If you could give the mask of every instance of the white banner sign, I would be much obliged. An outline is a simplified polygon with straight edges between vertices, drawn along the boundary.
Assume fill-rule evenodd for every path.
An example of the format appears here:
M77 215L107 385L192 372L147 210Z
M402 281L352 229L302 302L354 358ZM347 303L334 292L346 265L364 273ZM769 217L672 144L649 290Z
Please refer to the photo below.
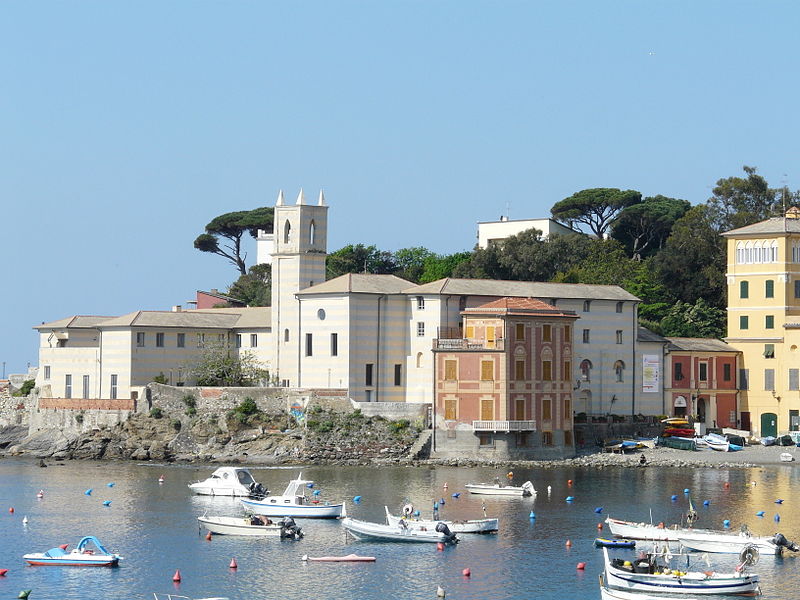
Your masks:
M660 355L643 355L642 386L642 392L660 393Z

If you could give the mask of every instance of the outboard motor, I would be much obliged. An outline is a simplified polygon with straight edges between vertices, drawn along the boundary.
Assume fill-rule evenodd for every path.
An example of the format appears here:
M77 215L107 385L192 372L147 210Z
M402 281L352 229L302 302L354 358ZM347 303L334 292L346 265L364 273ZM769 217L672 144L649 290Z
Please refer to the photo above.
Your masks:
M249 486L250 496L258 499L266 496L267 492L266 488L260 483L253 481Z
M788 540L784 535L780 533L776 533L772 541L776 545L781 548L785 548L793 552L796 552L800 551L800 547L795 543Z
M438 522L435 528L436 532L444 534L446 537L448 542L454 542L454 543L458 541L456 537L449 528L444 522Z
M290 517L286 517L283 522L282 533L282 537L286 538L295 539L300 539L303 535L301 528L297 526L294 520Z

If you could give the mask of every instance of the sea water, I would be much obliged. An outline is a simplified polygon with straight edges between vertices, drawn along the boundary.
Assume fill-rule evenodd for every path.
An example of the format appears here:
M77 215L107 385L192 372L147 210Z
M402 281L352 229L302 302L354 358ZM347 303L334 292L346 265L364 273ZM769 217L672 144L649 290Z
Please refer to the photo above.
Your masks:
M214 465L157 465L120 462L48 461L45 469L33 460L10 458L0 460L0 569L10 570L0 581L0 598L16 598L20 590L32 588L31 599L152 599L154 591L191 597L226 596L232 600L291 599L335 600L434 599L439 586L449 599L599 599L598 576L602 569L602 551L593 547L594 538L611 534L598 526L608 515L628 520L674 523L686 512L689 494L701 516L697 526L721 529L726 518L735 532L743 523L760 536L782 531L788 539L800 542L800 499L796 495L800 472L792 465L753 469L610 468L606 469L514 469L513 482L518 485L530 479L538 492L535 498L476 496L465 491L465 483L507 479L507 469L436 467L354 467L252 468L255 478L277 494L297 475L316 481L320 501L346 501L349 516L383 523L385 505L397 514L408 501L426 517L431 517L434 503L444 501L438 517L450 519L481 518L483 514L500 519L500 534L461 536L461 543L440 551L435 544L371 543L349 539L337 520L298 520L306 535L299 541L218 536L208 541L196 517L243 514L238 500L193 496L186 485L211 475ZM85 535L96 535L108 549L125 557L119 568L29 567L21 556L67 543L72 547ZM759 573L765 600L796 597L800 582L800 556L783 557L763 556L752 571ZM694 561L696 570L733 570L736 555L697 555ZM304 563L300 557L350 554L376 556L376 563ZM615 550L616 555L634 557L637 551ZM181 583L171 581L180 570ZM229 568L234 557L239 568Z

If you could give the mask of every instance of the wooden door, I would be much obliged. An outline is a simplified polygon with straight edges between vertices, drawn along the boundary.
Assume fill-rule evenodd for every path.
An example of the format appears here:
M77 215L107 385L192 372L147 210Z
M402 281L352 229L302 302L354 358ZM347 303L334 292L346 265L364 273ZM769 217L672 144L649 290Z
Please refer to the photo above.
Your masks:
M515 402L515 414L516 420L522 421L525 420L525 399L517 399Z
M455 420L457 417L457 399L445 399L445 420Z

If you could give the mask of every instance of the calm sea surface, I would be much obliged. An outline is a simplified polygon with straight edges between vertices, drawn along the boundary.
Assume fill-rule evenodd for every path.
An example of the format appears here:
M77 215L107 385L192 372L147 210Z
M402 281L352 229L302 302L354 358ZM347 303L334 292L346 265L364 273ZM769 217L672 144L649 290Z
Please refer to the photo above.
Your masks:
M720 528L727 518L735 529L745 522L759 535L781 531L791 540L800 541L800 470L787 466L745 470L687 470L658 468L598 470L515 470L515 482L533 481L539 495L534 499L471 497L462 486L473 481L490 481L502 472L488 468L307 467L302 476L317 481L323 500L347 499L350 516L383 522L384 504L396 512L407 498L428 515L435 500L445 497L441 518L481 517L484 502L488 515L500 517L500 535L462 536L462 542L440 553L433 544L400 544L347 541L338 521L298 520L307 536L298 542L217 536L210 542L199 531L196 518L202 515L239 515L239 503L230 499L191 496L186 484L209 476L214 466L166 466L92 462L50 463L47 469L30 460L2 459L0 463L0 567L10 570L0 581L0 598L16 598L20 590L32 589L31 599L148 599L156 592L191 596L226 596L234 600L289 599L434 599L438 585L445 589L449 599L598 599L597 575L602 569L602 552L592 547L598 524L607 515L634 520L650 520L675 522L687 507L683 490L688 487L701 516L700 526ZM94 535L125 559L119 569L26 567L21 555L68 543L73 547L83 535ZM763 556L754 570L760 574L765 599L794 598L800 588L800 558ZM304 564L299 557L352 553L377 556L373 564ZM301 469L252 469L256 478L277 494ZM721 570L735 566L735 556L712 555L714 569ZM184 580L177 586L171 579L178 568ZM577 562L587 562L586 572L576 571ZM461 575L464 568L471 568L471 578ZM233 556L239 570L228 569ZM363 496L360 504L352 504L355 495ZM754 516L760 509L767 512L764 518ZM700 559L698 571L708 569ZM44 499L35 498L41 488Z

